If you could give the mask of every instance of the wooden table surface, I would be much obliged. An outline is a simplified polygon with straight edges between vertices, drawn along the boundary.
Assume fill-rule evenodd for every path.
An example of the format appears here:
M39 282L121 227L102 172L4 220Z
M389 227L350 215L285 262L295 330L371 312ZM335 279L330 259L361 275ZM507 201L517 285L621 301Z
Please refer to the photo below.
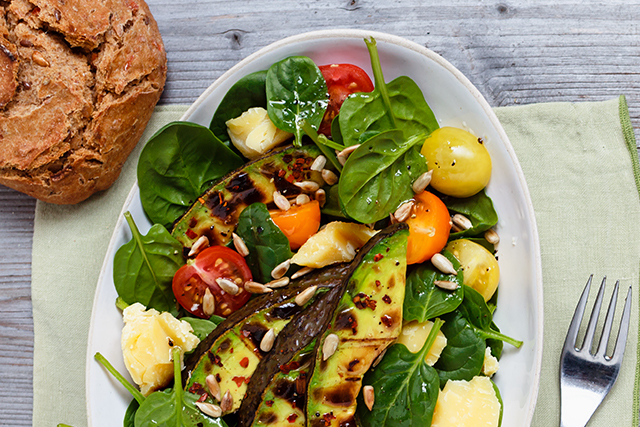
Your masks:
M401 36L434 50L463 72L494 107L542 102L606 100L625 93L629 103L631 118L637 135L640 128L640 0L628 1L588 2L577 0L515 0L491 2L476 0L297 0L223 0L147 0L159 25L168 55L168 78L161 104L190 104L223 72L251 53L284 37L312 30L335 28L356 28L386 32ZM31 256L35 200L0 185L0 426L31 426L33 335L30 288Z

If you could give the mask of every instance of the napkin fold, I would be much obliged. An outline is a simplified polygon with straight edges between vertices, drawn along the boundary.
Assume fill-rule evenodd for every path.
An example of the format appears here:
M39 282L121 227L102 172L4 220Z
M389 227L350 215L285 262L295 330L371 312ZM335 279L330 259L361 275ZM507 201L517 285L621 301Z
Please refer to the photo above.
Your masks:
M533 426L559 425L559 393L558 362L566 331L581 291L590 273L597 281L606 274L612 281L620 278L622 289L633 286L632 322L624 361L619 380L602 407L596 412L590 426L609 426L614 419L617 424L638 426L638 309L640 253L640 199L637 185L640 177L635 140L624 96L610 101L574 104L558 103L499 108L495 110L513 145L526 177L536 214L541 247L544 288L544 350L540 389ZM122 206L135 180L135 168L141 143L123 169L121 176L111 189L96 195L79 205L65 206L37 202L33 239L32 290L34 329L34 394L33 425L40 427L64 423L79 427L86 426L85 393L85 366L88 331L95 287L110 238ZM166 122L179 119L187 106L158 106L141 141L145 141Z

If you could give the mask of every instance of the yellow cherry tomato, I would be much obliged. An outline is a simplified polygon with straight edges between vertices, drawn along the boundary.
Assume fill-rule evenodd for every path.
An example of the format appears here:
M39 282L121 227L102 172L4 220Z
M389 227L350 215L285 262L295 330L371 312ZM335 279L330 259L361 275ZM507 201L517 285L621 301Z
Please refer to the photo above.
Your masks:
M446 247L460 262L463 273L463 284L472 287L482 295L485 301L488 301L494 294L499 282L500 274L498 263L493 254L479 244L465 239L451 241Z
M289 240L291 249L296 250L318 231L320 224L321 211L318 201L314 200L306 204L293 206L286 211L278 210L270 211L270 215L275 224L277 225Z
M425 140L421 152L426 158L429 169L433 171L431 186L441 193L460 198L469 197L479 192L488 184L491 174L492 167L490 155L481 139L462 129L451 127L444 127L436 130Z

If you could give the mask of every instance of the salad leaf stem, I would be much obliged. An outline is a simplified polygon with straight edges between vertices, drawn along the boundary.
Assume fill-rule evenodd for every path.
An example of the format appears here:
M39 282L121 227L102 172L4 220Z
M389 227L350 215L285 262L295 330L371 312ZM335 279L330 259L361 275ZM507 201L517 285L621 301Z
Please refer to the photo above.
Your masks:
M381 94L386 111L392 123L392 128L397 128L396 120L391 107L390 98L384 78L377 48L377 42L372 36L364 40L370 55L372 68L374 76L375 87Z
M110 363L100 352L95 354L94 358L100 363L125 387L140 404L144 403L145 398L139 390L125 379Z
M426 340L423 346L419 352L420 356L420 360L424 360L429 351L433 345L437 337L437 335L441 328L444 323L440 318L436 318L433 323L434 323Z
M116 298L116 302L115 304L118 309L122 311L127 308L130 304L128 304L122 297L118 297Z
M514 347L519 348L522 346L523 342L510 337L503 334L499 332L490 329L488 330L482 331L483 338L488 339L493 339L503 341L514 346Z
M331 149L338 150L342 150L346 147L330 140L323 135L318 134L316 130L311 125L309 122L303 119L299 123L304 132L306 133L338 171L342 172L342 166L337 159L335 152Z
M183 397L181 369L181 364L180 360L181 356L179 347L174 347L172 350L172 356L174 371L174 383L173 392L175 397L174 400L177 404L174 405L175 416L176 420L180 420L180 426L183 422L182 420L183 414L183 409L182 407Z

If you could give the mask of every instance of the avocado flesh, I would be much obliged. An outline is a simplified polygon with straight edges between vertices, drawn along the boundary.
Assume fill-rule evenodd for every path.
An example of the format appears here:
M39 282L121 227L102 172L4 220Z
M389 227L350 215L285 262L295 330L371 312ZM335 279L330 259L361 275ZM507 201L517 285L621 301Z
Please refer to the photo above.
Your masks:
M325 184L320 172L310 170L310 167L317 156L322 155L316 145L306 145L301 147L287 147L245 164L242 168L232 172L214 185L195 201L183 216L175 221L171 234L183 245L185 255L201 236L207 236L211 245L226 245L232 238L232 234L237 224L240 213L248 206L257 202L268 204L273 203L273 194L276 190L286 197L291 197L300 194L302 190L293 183L304 181L316 181L321 187Z
M183 373L183 381L185 389L197 394L207 393L206 401L212 403L220 403L209 395L206 385L206 377L211 374L215 376L220 386L222 396L228 389L233 399L233 407L229 412L234 412L239 408L247 388L247 384L265 353L259 349L260 343L266 332L272 327L277 336L295 315L301 312L329 290L342 285L343 277L348 268L348 264L340 264L335 266L313 272L294 281L286 287L255 297L239 310L233 313L214 330L206 339L201 342L193 353L185 357L185 369ZM315 296L301 308L295 302L295 296L310 286L319 286Z
M330 323L322 335L317 350L314 369L309 381L307 397L307 425L311 427L348 426L355 426L356 399L362 385L362 377L376 359L399 335L401 328L406 275L406 254L408 230L404 228L384 237L370 250L364 256L362 261L350 278L346 290ZM322 345L329 334L336 334L340 342L335 353L323 362Z

